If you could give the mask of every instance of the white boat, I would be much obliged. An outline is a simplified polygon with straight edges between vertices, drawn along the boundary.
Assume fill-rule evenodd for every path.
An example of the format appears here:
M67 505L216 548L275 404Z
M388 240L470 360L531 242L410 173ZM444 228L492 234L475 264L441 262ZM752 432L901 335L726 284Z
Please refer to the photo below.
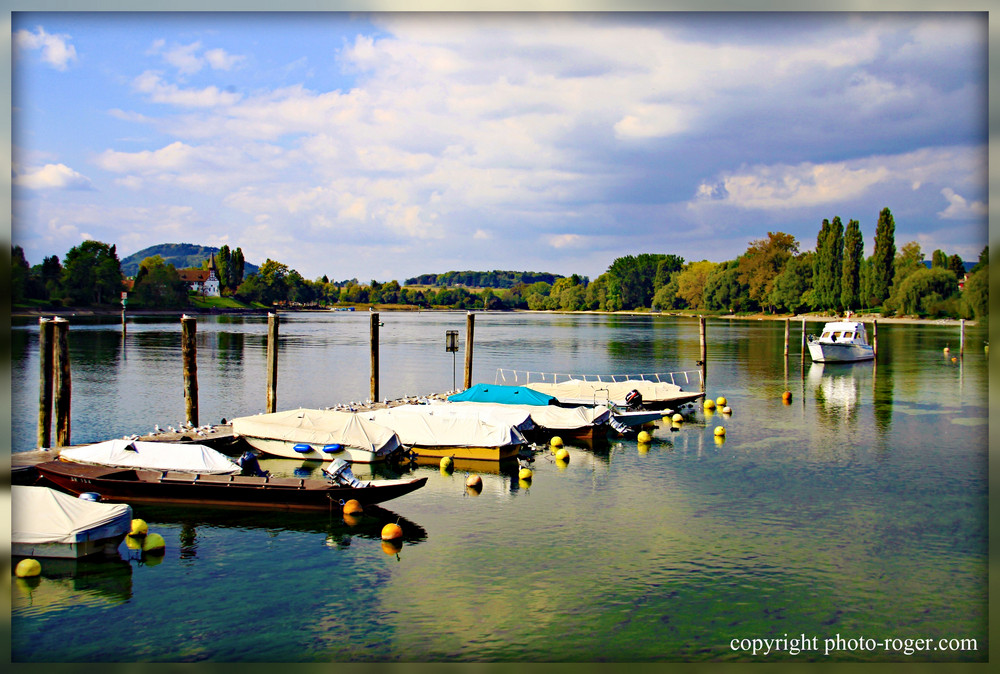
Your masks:
M820 337L810 335L808 341L808 347L811 358L816 362L850 362L874 359L874 347L869 343L864 323L856 321L845 321L826 322Z
M514 457L528 444L523 434L513 424L501 422L497 423L475 414L462 414L434 411L442 405L407 404L360 413L367 420L392 429L407 448L418 457L466 459L496 461Z
M554 396L563 406L596 405L604 405L621 409L638 408L654 411L673 410L704 396L703 392L685 391L678 385L672 383L651 381L640 379L628 379L621 381L598 381L578 379L572 379L556 383L539 382L526 384L527 387L539 392ZM637 400L634 392L639 393Z
M564 439L594 440L607 435L612 413L607 407L601 406L592 407L580 406L571 408L554 405L527 405L468 401L456 401L436 404L436 408L476 411L482 414L488 415L507 410L528 416L531 423L524 428L519 428L526 437L547 440L555 434Z
M135 468L166 471L181 471L205 474L238 474L241 470L240 466L218 451L201 444L156 442L116 439L94 444L60 450L59 457L62 461L121 468Z
M74 559L100 554L112 556L117 553L117 548L131 528L132 510L130 505L105 503L78 498L41 486L11 485L12 528L11 533L11 554L20 557L48 557Z
M232 420L233 433L261 452L278 457L330 461L340 457L358 463L373 463L385 461L403 449L400 438L389 428L375 423L355 413L336 410L303 409L299 409L237 418Z

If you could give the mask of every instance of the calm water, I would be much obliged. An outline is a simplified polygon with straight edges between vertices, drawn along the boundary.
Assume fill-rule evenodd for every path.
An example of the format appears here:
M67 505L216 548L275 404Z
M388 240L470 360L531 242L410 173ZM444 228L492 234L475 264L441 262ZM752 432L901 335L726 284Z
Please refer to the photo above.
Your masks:
M411 473L430 477L426 488L371 510L357 526L326 515L283 515L137 506L134 511L168 542L163 558L136 557L123 544L119 561L61 567L46 564L37 583L13 579L13 661L241 661L252 662L405 661L986 661L988 585L987 366L982 347L985 330L968 328L966 359L954 364L941 350L959 347L957 326L879 325L879 363L823 366L799 359L799 324L793 322L791 355L783 358L783 322L709 320L707 394L728 397L733 416L694 411L679 429L661 421L649 448L618 440L602 451L572 447L569 466L559 467L548 451L537 453L530 485L501 470L486 470L481 494L467 494L463 469L445 476L435 467L415 467ZM497 369L605 373L693 370L698 356L698 321L677 318L488 313L475 317L474 381L493 381ZM178 319L132 322L124 339L118 324L71 322L73 443L97 441L178 423L184 415ZM369 394L368 314L282 314L278 386L278 409L364 400ZM380 334L381 394L390 398L449 390L463 379L465 313L383 313ZM266 318L200 317L197 324L201 424L264 410ZM14 452L34 448L38 389L37 325L15 326L12 337L12 440ZM973 649L903 651L906 639L976 640ZM730 646L734 639L794 638L766 656ZM406 537L401 550L385 549L378 536L382 523L399 520ZM315 465L272 459L266 467L286 474L316 472ZM446 329L458 329L464 345L456 360L443 347ZM712 433L717 424L729 431L720 445Z

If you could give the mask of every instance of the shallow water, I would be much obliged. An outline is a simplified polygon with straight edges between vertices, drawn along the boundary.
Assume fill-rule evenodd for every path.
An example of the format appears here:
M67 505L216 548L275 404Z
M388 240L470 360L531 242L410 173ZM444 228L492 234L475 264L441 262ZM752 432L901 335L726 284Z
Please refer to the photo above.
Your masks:
M981 347L985 334L969 328L965 358L954 364L941 350L958 347L958 328L948 325L879 325L878 364L815 365L799 357L800 324L792 323L791 354L783 358L783 322L708 320L707 394L727 397L733 416L692 411L678 429L659 421L649 447L617 439L601 450L572 446L569 465L559 465L547 449L535 455L532 482L520 482L511 467L484 469L482 493L467 492L464 467L447 476L434 466L411 469L429 478L426 488L373 509L354 527L337 515L280 515L183 508L134 508L168 544L163 558L137 556L122 545L119 562L46 569L36 583L13 579L13 660L25 662L192 661L408 661L983 661L987 659L987 366ZM493 382L496 369L605 373L694 370L699 354L697 321L682 318L477 313L472 380ZM179 320L131 322L123 339L119 324L72 323L73 443L92 442L179 422L183 415ZM369 392L369 316L345 313L281 315L278 409L362 400ZM391 398L444 391L462 383L466 314L458 313L381 314L379 395ZM264 410L266 320L262 317L199 317L198 365L201 423ZM12 330L13 450L33 449L37 409L37 325ZM815 638L816 649L784 647L766 656L732 648L733 640L793 637ZM976 639L959 650L901 651L905 639ZM385 550L377 534L385 522L399 520L406 537L400 550ZM318 466L268 458L271 472L306 475ZM446 329L459 329L463 349L454 357L443 348ZM717 424L728 429L721 445L712 434Z

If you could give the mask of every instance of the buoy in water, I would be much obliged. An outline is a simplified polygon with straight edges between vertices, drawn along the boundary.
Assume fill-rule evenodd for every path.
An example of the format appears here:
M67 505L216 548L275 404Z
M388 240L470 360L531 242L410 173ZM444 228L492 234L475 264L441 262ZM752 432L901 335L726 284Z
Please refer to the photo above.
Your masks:
M951 360L951 362L956 363L958 362L958 358L956 357L952 357Z
M721 411L725 415L731 415L732 411L731 407L727 406L724 406Z
M707 410L713 410L716 406L716 404L714 400L710 399L706 399L704 402L704 408Z
M344 503L343 508L343 514L348 515L355 515L359 514L363 512L363 508L359 501L354 499L350 499Z
M556 460L563 462L568 462L570 457L569 451L566 448L562 447L556 452Z
M782 395L782 399L788 401L790 401L792 397L792 393L789 391L784 391Z
M381 544L381 548L384 553L391 556L399 553L402 549L402 542L398 540L383 540Z
M714 430L715 437L716 436L725 436L726 432L726 431L725 427L721 426L716 426Z
M449 456L441 458L440 465L441 470L445 472L449 472L453 470L454 464L453 459Z
M397 524L393 523L388 523L382 528L381 535L381 539L384 541L393 541L401 539L403 535L402 528Z
M683 415L679 413L674 413L671 419L673 423L681 423L685 420L684 419Z
M647 444L651 442L652 436L646 431L640 431L637 437L637 442Z
M553 436L550 441L550 446L556 448L562 447L564 443L560 436Z
M152 533L147 535L143 543L142 551L146 553L157 554L165 553L166 544L164 539L160 534Z
M478 489L482 488L482 478L478 475L474 474L468 476L466 482L466 486L473 489Z
M36 559L28 558L20 561L16 566L15 571L15 575L20 578L34 577L40 575L41 571L41 565Z
M519 471L518 476L520 480L530 481L533 475L532 470L526 467L522 467Z
M142 519L133 519L131 522L131 526L128 536L139 537L145 536L148 532L148 524Z
M723 407L726 405L727 401L725 397L721 396L716 399L716 403L718 407Z

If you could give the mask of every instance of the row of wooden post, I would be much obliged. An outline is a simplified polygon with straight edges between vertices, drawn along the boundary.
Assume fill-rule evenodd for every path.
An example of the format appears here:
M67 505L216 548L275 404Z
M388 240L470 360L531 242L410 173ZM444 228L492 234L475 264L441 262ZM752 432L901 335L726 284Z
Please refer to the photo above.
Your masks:
M69 352L69 322L62 318L48 319L43 317L40 321L40 379L39 420L37 440L39 448L48 448L52 446L51 430L53 418L53 408L55 413L56 447L69 446L71 439L70 405L71 399L71 372Z

